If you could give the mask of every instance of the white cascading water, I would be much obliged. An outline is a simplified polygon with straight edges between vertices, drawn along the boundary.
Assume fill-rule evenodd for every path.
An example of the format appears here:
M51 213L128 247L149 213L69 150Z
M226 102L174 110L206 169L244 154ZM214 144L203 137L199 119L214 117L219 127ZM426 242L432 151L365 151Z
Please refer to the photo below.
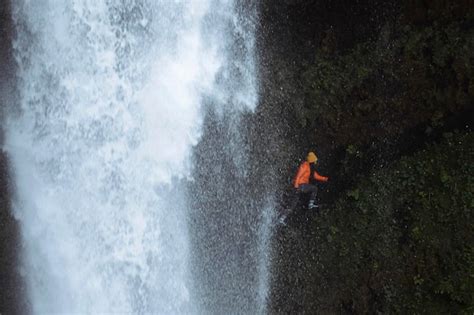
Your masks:
M236 33L244 32L233 1L135 0L109 1L105 0L16 0L11 6L17 34L13 46L18 69L17 78L18 101L9 110L5 148L11 158L16 188L14 210L21 223L24 243L24 261L33 313L136 313L175 314L201 312L195 306L189 269L189 238L186 220L187 204L181 183L188 178L192 168L191 149L199 140L202 121L201 108L203 99L210 96L228 105L226 85L215 83L218 76L221 82L233 82L241 93L232 92L235 106L253 109L257 101L252 56L241 58L248 73L234 78L228 66L233 60L228 52ZM246 39L247 48L254 46L252 34L239 36Z

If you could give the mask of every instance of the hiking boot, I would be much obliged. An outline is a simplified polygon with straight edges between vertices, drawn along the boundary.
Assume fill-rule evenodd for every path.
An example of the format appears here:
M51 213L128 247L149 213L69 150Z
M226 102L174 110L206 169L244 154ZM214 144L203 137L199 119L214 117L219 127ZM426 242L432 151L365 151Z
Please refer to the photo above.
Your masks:
M278 220L279 224L280 224L284 226L285 226L287 225L286 220L286 215L284 215Z
M320 207L319 206L313 202L310 202L308 205L308 209L312 209Z

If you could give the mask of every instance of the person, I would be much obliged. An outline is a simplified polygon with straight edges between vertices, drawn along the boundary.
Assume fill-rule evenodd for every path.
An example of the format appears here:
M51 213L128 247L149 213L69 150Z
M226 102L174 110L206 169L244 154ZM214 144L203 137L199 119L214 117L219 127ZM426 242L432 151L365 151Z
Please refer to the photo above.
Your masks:
M296 175L293 182L294 188L303 193L310 193L310 197L308 207L310 210L319 206L316 203L317 192L318 192L317 182L327 182L329 178L325 176L321 176L316 170L316 166L318 159L314 152L309 152L305 161L300 165Z

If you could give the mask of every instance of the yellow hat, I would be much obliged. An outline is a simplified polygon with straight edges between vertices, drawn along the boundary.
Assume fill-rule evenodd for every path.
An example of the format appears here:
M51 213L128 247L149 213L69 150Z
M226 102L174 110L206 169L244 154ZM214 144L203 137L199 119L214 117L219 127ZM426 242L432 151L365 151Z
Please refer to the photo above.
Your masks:
M306 158L309 163L313 163L317 161L318 159L315 153L313 152L309 152L307 156L307 158Z

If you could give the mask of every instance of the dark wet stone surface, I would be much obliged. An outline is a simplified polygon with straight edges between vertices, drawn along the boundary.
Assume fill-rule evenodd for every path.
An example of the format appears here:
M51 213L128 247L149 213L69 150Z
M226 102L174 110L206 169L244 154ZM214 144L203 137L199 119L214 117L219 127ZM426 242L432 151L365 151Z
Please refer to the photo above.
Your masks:
M21 271L20 257L21 241L19 222L14 218L11 207L11 182L9 178L8 163L8 157L2 149L3 145L3 135L4 117L7 110L7 105L13 100L14 90L14 70L15 66L12 53L11 54L12 24L10 13L10 1L3 0L0 6L0 122L0 314L4 315L9 314L24 314L29 313L26 291L26 286L23 278L20 273Z

